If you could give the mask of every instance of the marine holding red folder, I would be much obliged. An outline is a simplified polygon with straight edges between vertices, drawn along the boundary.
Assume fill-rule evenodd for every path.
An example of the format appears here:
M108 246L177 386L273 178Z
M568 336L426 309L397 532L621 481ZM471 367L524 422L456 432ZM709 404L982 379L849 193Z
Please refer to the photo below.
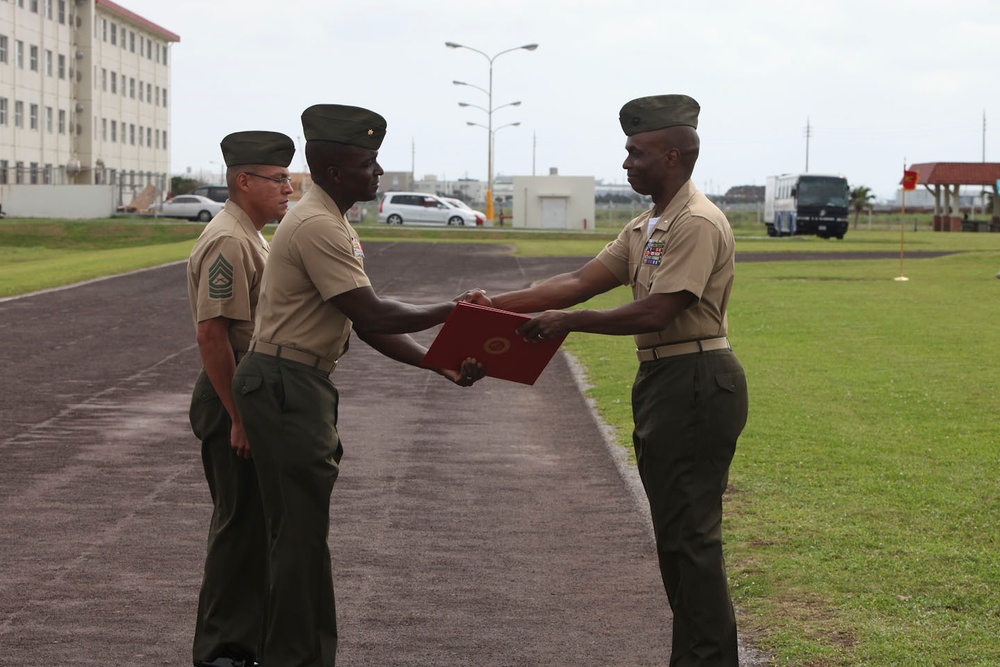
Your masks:
M734 238L726 216L696 188L691 178L699 152L698 103L686 95L660 95L632 100L621 108L619 121L626 136L624 169L634 191L652 197L653 207L630 222L599 255L575 272L561 274L530 288L493 296L491 306L508 311L540 314L515 329L521 337L545 346L572 331L635 336L639 364L632 391L634 426L633 438L638 468L650 505L662 579L673 614L671 665L738 666L737 626L728 588L722 548L722 496L727 484L729 466L749 411L745 373L729 344L726 312L734 277ZM562 310L621 285L631 285L633 302L607 310Z

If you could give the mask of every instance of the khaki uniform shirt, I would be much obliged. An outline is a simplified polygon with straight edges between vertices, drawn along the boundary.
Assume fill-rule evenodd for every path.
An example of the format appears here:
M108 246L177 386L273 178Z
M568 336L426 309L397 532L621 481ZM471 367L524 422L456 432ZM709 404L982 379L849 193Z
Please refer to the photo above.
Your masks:
M634 299L639 300L651 294L687 291L696 297L696 301L684 311L663 331L635 335L637 348L646 348L666 344L725 336L728 332L726 311L734 276L734 240L731 228L724 214L688 180L670 202L647 238L648 223L652 210L645 212L627 224L617 238L606 246L597 257L623 284L631 285Z
M270 256L264 271L254 339L298 349L334 362L345 352L352 325L351 321L338 309L327 301L334 296L371 284L364 270L362 248L356 232L341 213L333 200L318 186L313 186L283 218L272 240Z
M253 325L263 271L268 253L268 245L245 212L232 201L227 201L224 208L208 223L196 242L188 260L188 294L195 324L221 316L233 320L229 330L229 340L235 352L240 353L247 351L253 330Z

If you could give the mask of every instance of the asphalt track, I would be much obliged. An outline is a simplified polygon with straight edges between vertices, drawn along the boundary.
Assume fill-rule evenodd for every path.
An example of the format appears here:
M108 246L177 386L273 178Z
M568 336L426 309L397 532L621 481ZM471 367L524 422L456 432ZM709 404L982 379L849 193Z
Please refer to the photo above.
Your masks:
M668 664L669 616L644 507L621 452L607 446L604 432L577 388L571 363L560 353L533 387L490 379L463 390L434 374L393 363L356 340L333 377L341 393L340 428L346 451L332 500L331 544L341 641L337 664L346 666L637 667ZM199 366L185 290L184 264L173 265L0 302L0 600L0 666L107 665L190 665L190 643L210 505L197 445L187 423L188 397ZM472 286L500 292L581 265L581 258L516 259L496 246L366 243L366 267L379 294L419 303L449 298ZM417 336L429 343L432 331Z

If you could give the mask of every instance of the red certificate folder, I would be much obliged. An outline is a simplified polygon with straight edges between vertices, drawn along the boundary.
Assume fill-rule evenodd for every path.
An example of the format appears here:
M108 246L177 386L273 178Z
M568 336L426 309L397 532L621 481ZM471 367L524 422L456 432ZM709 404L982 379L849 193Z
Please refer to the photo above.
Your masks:
M460 301L456 306L429 349L423 360L423 365L456 370L466 358L474 358L482 364L488 376L531 385L535 382L565 338L547 339L536 342L527 342L514 331L529 320L530 316Z

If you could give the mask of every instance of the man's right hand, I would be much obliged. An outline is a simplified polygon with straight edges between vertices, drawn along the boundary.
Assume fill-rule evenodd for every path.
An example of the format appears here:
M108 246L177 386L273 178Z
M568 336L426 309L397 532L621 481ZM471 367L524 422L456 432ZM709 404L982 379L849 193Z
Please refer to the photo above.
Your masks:
M239 458L248 459L252 459L249 443L245 432L241 424L233 423L231 430L231 446Z
M485 291L478 288L467 291L452 300L455 302L466 302L478 305L488 306L492 307L492 302L486 295Z

